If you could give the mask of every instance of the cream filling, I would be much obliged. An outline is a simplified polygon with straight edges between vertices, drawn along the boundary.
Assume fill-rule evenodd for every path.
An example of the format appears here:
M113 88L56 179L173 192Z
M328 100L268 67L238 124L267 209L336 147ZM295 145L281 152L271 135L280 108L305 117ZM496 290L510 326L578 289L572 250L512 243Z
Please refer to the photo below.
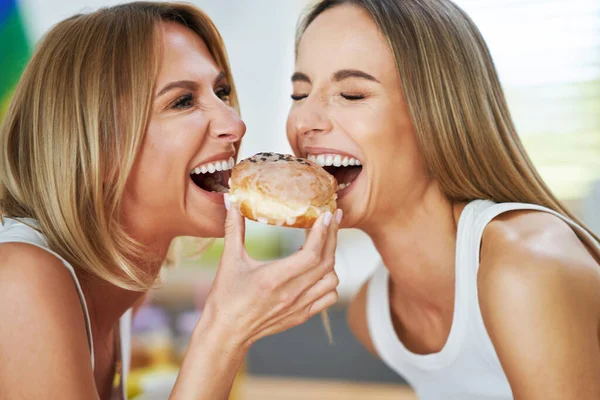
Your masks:
M239 204L243 203L250 207L257 221L263 223L268 223L269 219L273 220L275 224L280 226L284 224L293 225L297 218L305 214L309 209L313 208L317 210L319 215L320 214L330 210L327 206L320 207L316 207L312 205L307 205L291 204L271 199L261 194L250 191L242 191L230 190L229 195L229 201L233 204Z

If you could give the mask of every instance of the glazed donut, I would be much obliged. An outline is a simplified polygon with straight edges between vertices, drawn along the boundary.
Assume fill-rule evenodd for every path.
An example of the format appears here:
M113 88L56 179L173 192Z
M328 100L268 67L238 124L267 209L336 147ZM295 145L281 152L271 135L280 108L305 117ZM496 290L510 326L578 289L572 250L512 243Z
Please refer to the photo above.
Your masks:
M309 229L319 216L326 211L334 212L336 208L337 190L337 183L334 177L317 164L302 158L276 153L259 153L242 161L233 168L229 183L229 202L237 208L243 216L255 221L272 225Z

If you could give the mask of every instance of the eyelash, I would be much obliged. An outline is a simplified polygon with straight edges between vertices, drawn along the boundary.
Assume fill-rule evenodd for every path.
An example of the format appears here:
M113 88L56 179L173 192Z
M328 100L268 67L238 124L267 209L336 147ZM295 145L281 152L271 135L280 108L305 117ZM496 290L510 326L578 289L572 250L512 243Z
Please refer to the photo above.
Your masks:
M172 106L173 109L184 109L188 108L192 106L191 102L195 99L192 93L188 93L175 100ZM229 97L231 93L231 87L228 85L224 85L216 89L215 93L222 101L228 103L229 101Z
M363 94L357 94L353 95L341 93L340 95L346 100L351 101L357 101L365 99L366 96ZM291 97L293 101L299 101L307 97L309 96L305 94L301 95L296 95L292 94Z

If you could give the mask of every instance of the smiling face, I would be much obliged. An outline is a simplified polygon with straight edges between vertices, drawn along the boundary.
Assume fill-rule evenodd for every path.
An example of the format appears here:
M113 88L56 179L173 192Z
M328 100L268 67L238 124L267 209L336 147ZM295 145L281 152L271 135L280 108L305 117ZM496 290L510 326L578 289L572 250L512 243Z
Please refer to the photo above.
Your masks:
M294 152L298 155L311 158L327 168L343 186L339 194L339 205L344 211L344 227L366 228L388 218L408 196L427 184L426 169L418 147L403 94L394 58L385 39L367 12L356 6L337 6L322 13L310 24L302 36L298 46L295 73L293 77L293 104L287 121L287 135Z
M219 237L223 235L225 215L222 194L215 191L223 191L228 181L228 171L233 165L236 151L235 144L239 142L245 133L245 126L238 114L229 104L230 85L223 70L218 66L203 40L195 33L178 23L166 22L158 26L162 41L161 59L149 124L143 144L128 181L124 199L124 217L134 231L151 233L159 241L163 234L166 241L175 236Z

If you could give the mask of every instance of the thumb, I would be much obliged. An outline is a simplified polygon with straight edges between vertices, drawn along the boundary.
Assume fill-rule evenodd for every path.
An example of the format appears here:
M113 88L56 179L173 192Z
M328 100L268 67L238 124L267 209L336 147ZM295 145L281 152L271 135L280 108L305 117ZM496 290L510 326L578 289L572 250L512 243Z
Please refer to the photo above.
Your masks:
M231 204L229 200L229 195L225 192L224 197L225 205L227 209L227 215L225 225L225 231L224 240L225 250L230 251L241 251L244 249L245 229L245 220L234 205Z

